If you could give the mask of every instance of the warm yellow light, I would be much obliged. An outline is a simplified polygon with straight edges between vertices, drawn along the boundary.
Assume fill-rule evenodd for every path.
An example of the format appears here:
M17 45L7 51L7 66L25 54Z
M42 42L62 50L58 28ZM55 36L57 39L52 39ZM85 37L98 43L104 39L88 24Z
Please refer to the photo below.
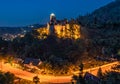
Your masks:
M81 36L80 31L80 26L76 24L73 25L72 32L69 24L64 25L56 24L58 25L54 25L54 27L55 33L58 38L69 38L76 39L80 38L80 34ZM38 39L39 38L40 39L47 38L47 37L43 35L49 35L50 33L49 29L50 31L50 25L46 26L48 27L45 27L37 29L37 30L39 33ZM53 15L54 15L54 14L53 13Z

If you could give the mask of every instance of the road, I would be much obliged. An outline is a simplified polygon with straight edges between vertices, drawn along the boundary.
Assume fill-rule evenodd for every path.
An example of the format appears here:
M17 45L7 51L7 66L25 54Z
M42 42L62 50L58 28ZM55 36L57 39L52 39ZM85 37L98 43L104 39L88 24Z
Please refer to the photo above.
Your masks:
M56 83L66 83L71 82L72 76L73 75L69 76L49 76L43 75L32 73L25 71L22 70L14 67L7 63L5 64L1 62L0 63L0 69L4 72L10 72L14 74L16 74L14 75L20 78L32 81L33 77L37 75L39 76L41 82ZM118 62L112 62L114 63L110 63L105 65L100 66L103 72L104 72L111 69L111 65L112 66L116 64L118 64ZM92 68L84 70L83 72L89 72L93 74L94 75L96 75L99 68L100 67L94 67L96 68ZM74 73L78 73L80 72L76 72Z

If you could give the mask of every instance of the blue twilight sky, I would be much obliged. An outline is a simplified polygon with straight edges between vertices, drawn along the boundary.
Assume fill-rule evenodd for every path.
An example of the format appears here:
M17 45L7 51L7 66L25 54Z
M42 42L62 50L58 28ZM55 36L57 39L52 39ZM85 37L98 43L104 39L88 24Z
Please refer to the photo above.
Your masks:
M93 11L98 8L107 4L115 0L0 0L0 26L23 26L31 24L40 23L38 24L46 23L49 19L50 12L51 13L55 13L57 19L61 19L68 18L68 19L72 18L76 18L77 16L92 12Z

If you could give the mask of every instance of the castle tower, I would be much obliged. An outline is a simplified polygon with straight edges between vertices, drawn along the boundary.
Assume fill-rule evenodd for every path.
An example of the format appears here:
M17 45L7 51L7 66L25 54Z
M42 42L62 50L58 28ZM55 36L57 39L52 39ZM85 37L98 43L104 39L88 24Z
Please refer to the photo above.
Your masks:
M56 17L54 13L51 13L50 16L50 22L51 24L55 24L56 22Z
M56 17L54 13L51 13L50 16L50 34L52 35L56 34L55 33L54 25L56 24Z

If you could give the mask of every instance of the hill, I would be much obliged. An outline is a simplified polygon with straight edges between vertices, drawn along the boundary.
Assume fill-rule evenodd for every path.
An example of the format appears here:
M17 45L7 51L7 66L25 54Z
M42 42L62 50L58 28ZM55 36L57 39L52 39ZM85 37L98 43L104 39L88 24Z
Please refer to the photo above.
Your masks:
M91 38L103 38L101 39L105 38L103 39L110 38L119 38L120 36L120 0L115 0L117 1L114 1L96 10L90 14L88 14L84 16L79 16L77 20L78 20L80 24L86 27L86 29L89 33L90 34L86 34Z
M83 34L87 36L87 38L85 39L89 40L88 42L93 45L88 45L89 47L92 46L94 47L89 48L94 51L96 51L92 48L95 48L97 50L97 54L98 56L98 52L104 48L104 49L106 53L104 53L104 56L111 56L112 54L117 55L118 51L119 53L120 45L120 0L116 0L96 10L90 14L84 15L86 16L79 16L77 19L79 23L83 26L84 26L84 30L85 30L88 32ZM101 56L103 53L101 55L101 51L99 55Z
M102 7L96 10L90 14L88 14L84 16L80 16L78 19L78 20L82 25L86 25L85 26L94 28L95 26L95 28L98 27L98 28L105 27L107 24L107 28L109 23L110 26L108 27L111 27L111 23L113 27L118 26L120 26L119 22L120 24L120 0L116 0L116 1L109 3L109 4Z

